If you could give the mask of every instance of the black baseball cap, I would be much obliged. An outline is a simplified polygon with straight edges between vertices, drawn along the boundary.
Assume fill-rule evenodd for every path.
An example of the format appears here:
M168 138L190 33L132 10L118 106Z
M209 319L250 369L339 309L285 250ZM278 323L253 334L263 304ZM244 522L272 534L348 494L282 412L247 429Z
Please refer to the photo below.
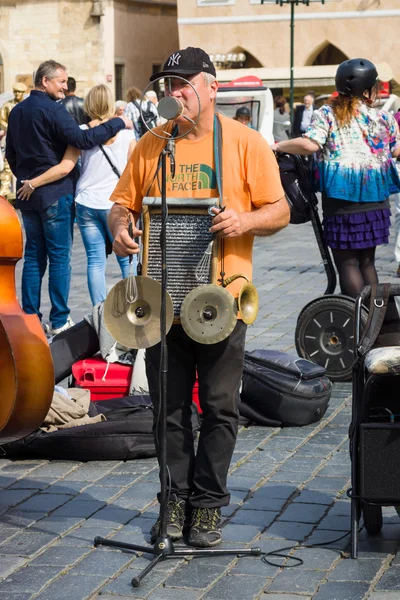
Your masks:
M150 81L153 81L158 78L176 75L181 76L197 74L197 73L204 72L208 73L216 77L216 70L207 53L200 48L190 47L172 53L165 63L162 71L155 73L150 77Z

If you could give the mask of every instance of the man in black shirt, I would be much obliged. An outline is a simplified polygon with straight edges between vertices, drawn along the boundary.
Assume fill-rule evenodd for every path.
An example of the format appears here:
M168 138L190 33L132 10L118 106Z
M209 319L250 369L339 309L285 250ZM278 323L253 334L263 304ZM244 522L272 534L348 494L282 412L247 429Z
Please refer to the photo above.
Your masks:
M60 102L72 116L76 120L79 125L87 124L90 120L84 111L83 107L84 103L84 99L75 95L76 88L76 80L72 77L68 77L67 81L67 85L68 89L65 93L65 98L60 101Z
M132 122L124 117L113 118L98 126L90 129L81 129L75 120L58 101L63 99L67 86L66 68L52 59L41 64L35 74L35 87L27 98L16 105L9 115L6 146L6 157L13 173L17 179L17 190L25 179L34 191L27 202L16 198L15 207L21 210L26 236L22 282L22 307L27 314L37 314L41 320L40 301L42 280L49 260L49 283L51 334L57 334L71 326L68 303L71 275L71 258L74 212L74 186L75 180L73 170L65 176L34 190L28 181L60 163L68 145L87 150L104 143L126 127L132 128Z

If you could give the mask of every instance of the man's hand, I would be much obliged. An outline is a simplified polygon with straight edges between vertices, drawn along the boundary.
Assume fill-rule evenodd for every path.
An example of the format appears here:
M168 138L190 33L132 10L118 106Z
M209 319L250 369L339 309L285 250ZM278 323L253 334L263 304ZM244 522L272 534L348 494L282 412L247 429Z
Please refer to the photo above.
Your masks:
M134 241L128 231L128 227L123 225L122 225L117 228L114 238L113 247L114 252L119 256L124 257L128 256L132 254L138 254L140 251L139 245ZM138 229L133 225L132 232L133 238L139 237L142 235L142 231Z
M118 116L118 118L123 120L125 124L125 128L128 129L133 129L133 124L132 120L127 118L125 115L120 115L122 116Z
M21 183L23 184L17 191L17 195L18 199L22 201L26 201L28 200L35 189L30 183L28 180L22 180Z
M225 238L241 237L246 232L243 215L231 209L222 210L214 206L211 210L216 215L213 219L213 224L209 231L218 234Z

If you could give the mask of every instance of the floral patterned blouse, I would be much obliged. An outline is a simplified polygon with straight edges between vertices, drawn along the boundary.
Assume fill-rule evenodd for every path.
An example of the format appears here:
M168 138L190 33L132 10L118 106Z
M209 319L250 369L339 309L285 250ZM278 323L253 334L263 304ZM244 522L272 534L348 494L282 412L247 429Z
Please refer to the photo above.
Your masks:
M314 112L310 125L304 135L318 143L320 147L317 157L316 165L317 189L330 197L359 203L384 201L392 194L400 192L400 179L391 153L400 146L400 134L394 117L388 112L370 107L360 102L358 112L348 125L340 127L330 105L325 105Z

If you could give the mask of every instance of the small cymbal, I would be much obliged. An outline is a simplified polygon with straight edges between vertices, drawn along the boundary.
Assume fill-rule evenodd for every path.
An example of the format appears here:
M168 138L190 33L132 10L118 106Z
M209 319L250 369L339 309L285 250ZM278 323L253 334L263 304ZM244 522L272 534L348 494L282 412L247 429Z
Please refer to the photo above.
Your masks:
M160 324L161 296L161 284L152 278L144 276L136 276L137 298L131 303L127 301L127 285L129 285L129 278L120 281L111 289L104 303L104 321L109 332L115 340L126 347L136 349L147 348L155 345L161 341ZM168 292L166 292L166 331L168 332L172 325L174 313L172 300Z
M210 284L195 287L185 298L181 306L180 316L182 326L189 337L198 342L204 344L213 344L221 341L228 337L233 330L237 322L237 312L235 299L228 291L218 285Z

